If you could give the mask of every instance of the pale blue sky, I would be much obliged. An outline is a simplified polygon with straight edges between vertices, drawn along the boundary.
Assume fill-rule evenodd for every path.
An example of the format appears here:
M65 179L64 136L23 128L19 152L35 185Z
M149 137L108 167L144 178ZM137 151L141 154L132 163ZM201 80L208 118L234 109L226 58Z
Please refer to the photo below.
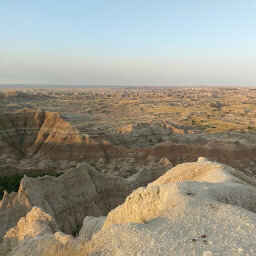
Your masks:
M90 1L66 0L0 0L0 84L20 83L25 84L59 84L82 85L188 85L256 85L256 0L183 0L170 1L158 0L115 0L94 0Z

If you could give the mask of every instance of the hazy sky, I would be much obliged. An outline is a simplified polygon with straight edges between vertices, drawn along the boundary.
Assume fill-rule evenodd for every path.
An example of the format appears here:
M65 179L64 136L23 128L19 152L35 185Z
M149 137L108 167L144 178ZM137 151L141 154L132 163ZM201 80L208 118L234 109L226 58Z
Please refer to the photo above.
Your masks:
M25 84L119 85L256 85L256 0L178 0L174 1L154 0L94 0L88 1L68 0L0 0L0 84L20 83Z

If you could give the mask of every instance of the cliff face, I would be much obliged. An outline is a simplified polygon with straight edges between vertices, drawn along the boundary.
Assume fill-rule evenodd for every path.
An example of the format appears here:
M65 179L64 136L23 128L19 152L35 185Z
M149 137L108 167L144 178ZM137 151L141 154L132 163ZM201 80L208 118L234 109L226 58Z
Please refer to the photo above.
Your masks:
M206 157L211 160L221 162L243 171L246 171L246 169L251 167L251 171L255 167L256 155L256 148L239 142L215 141L206 143L205 145L195 145L177 144L169 142L165 142L158 144L153 147L141 149L141 157L144 158L152 157L158 160L163 157L168 158L174 165L184 162L190 161L194 161L200 156ZM250 175L253 173L246 173Z
M53 113L41 110L34 112L24 110L24 111L16 113L9 113L1 116L0 121L1 149L6 146L26 157L27 156L31 156L45 154L54 159L63 158L68 155L71 158L79 158L81 154L85 154L91 157L99 152L103 152L103 146L108 147L111 145L97 137L93 138L87 135L80 134L78 130L67 122L60 118L58 113Z

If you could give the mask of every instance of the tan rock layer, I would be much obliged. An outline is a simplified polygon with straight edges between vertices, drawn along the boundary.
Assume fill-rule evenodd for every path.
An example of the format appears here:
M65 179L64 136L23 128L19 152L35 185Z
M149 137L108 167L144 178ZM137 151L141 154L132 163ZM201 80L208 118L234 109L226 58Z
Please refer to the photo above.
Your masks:
M60 256L92 256L101 255L108 256L125 255L129 256L140 255L154 256L159 255L167 256L200 255L227 255L231 256L244 255L254 256L256 252L255 231L256 220L255 216L256 208L256 182L243 174L226 165L209 161L205 158L200 158L197 162L181 164L171 169L146 187L138 188L127 197L124 203L112 210L106 217L86 217L83 222L83 226L77 238L73 238L60 232L54 233L52 219L49 215L38 208L33 208L26 216L19 221L16 227L7 232L4 243L0 245L0 252L6 248L6 240L20 238L20 242L14 247L9 255L14 256L32 256L36 255L45 256L53 255ZM27 222L27 227L23 224ZM27 234L26 239L23 234Z
M100 173L93 168L86 164L79 164L77 168L71 169L67 172L59 177L46 176L38 178L30 178L25 176L22 180L18 193L12 192L11 194L5 193L2 201L0 201L0 239L2 239L6 231L15 226L20 218L25 216L30 209L34 206L40 207L46 213L52 216L56 221L62 231L68 234L76 233L82 225L83 219L87 216L105 216L111 210L123 202L128 195L136 188L147 184L163 174L167 170L164 167L157 170L154 169L150 170L144 169L127 180L117 176L104 175Z

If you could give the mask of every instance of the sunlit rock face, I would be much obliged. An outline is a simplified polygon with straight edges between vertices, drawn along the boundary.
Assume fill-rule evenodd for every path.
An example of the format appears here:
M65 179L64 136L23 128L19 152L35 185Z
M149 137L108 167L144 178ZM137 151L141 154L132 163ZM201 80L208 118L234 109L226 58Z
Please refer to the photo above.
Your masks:
M168 169L162 168L157 170L153 169L143 169L136 174L126 179L117 176L103 175L95 169L87 164L79 164L76 168L71 169L59 177L46 176L37 178L24 177L21 182L20 187L18 192L12 192L11 194L5 193L3 198L0 202L0 238L1 240L7 230L15 226L20 218L25 216L34 206L40 207L46 213L51 215L55 220L58 225L60 230L68 234L77 232L82 225L85 216L103 216L123 202L128 195L135 189L141 186L145 186L163 174Z
M255 232L256 218L256 182L252 179L226 165L210 161L204 157L195 162L185 163L172 168L147 186L136 189L126 197L125 201L108 213L106 217L98 211L101 206L99 199L90 200L97 204L96 216L86 216L83 221L81 230L75 238L60 231L65 219L69 219L67 214L61 223L57 209L61 209L61 212L69 211L75 205L68 201L55 203L48 198L48 205L55 210L50 213L50 209L44 205L31 207L25 216L19 219L13 227L5 232L3 242L0 246L1 255L24 256L40 255L45 256L50 255L73 256L118 255L213 255L255 255L256 251ZM120 190L120 183L127 183L131 188L135 184L117 177L110 181L111 177L99 177L91 170L87 169L86 173L91 177L86 179L89 187L89 180L94 180L96 191L104 193L100 196L103 203L114 201ZM46 183L49 190L53 185L57 186L60 181L63 185L64 180L75 180L74 176L83 177L81 170L86 166L80 166L76 170L54 179L54 184L49 183L49 177L23 180L23 189L27 186L27 192L30 196L29 187L34 183L38 185ZM83 197L73 193L73 200L84 205ZM9 202L9 208L15 208L15 195ZM94 194L93 189L88 189L87 195ZM64 192L59 189L59 197L63 198ZM17 193L22 195L22 189ZM69 212L70 220L73 215ZM36 204L40 204L39 197ZM36 200L29 196L31 201Z

